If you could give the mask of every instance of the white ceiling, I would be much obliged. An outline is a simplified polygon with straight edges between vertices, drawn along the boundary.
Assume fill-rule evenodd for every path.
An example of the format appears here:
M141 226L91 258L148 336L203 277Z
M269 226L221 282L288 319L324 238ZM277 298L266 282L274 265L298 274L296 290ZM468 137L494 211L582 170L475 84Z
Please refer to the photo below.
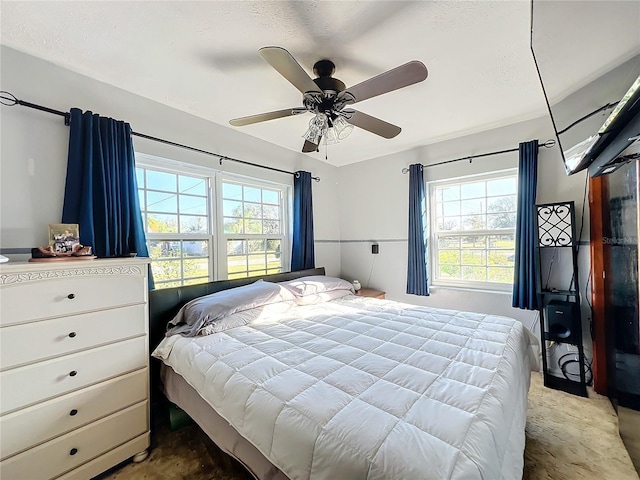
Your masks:
M314 62L327 57L336 64L335 76L350 86L411 60L421 60L430 72L425 82L358 103L357 109L402 127L402 134L388 141L358 128L347 140L328 148L328 161L336 166L348 164L540 116L546 111L529 47L531 3L527 1L423 1L247 2L243 1L55 2L15 2L1 1L1 43L69 69L226 126L229 119L302 105L300 93L257 54L260 47L274 45L286 48L311 75ZM640 1L542 2L550 19L535 26L552 25L563 30L561 35L541 35L542 50L550 54L552 64L561 65L566 51L560 43L578 41L583 55L567 70L558 66L552 96L566 95L609 66L627 60L640 41L638 30ZM238 128L241 132L299 152L310 115L301 115ZM325 149L311 155L324 161ZM26 100L29 92L12 92ZM579 12L579 23L571 11Z

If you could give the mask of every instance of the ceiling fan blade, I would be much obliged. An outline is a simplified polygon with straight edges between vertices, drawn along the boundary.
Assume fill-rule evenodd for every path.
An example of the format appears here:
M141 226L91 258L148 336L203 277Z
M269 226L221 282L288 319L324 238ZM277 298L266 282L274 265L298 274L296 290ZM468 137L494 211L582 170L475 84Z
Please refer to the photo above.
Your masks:
M259 49L259 53L269 64L292 84L302 93L311 92L315 92L322 93L319 88L311 78L288 51L280 47L271 46Z
M316 152L318 146L306 140L305 139L302 150L303 153L307 153Z
M242 117L230 120L230 124L234 126L243 126L266 121L274 119L281 118L298 114L302 113L299 108L291 108L282 110Z
M396 90L422 81L426 79L428 75L427 67L421 62L417 61L412 61L405 64L373 77L347 89L339 95L347 98L349 93L355 98L345 102L351 104L358 102Z
M351 110L344 113L347 113L346 120L351 124L375 134L388 139L395 137L401 132L401 128L372 116L353 110Z
M318 145L315 144L306 140L305 141L302 150L303 153L307 153L316 152L318 151L318 147L320 144L322 139L321 135L318 139Z

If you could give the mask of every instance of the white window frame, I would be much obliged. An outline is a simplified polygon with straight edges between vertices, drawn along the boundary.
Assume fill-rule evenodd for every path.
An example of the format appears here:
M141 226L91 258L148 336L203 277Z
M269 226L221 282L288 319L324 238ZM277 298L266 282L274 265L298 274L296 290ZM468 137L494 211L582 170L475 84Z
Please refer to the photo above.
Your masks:
M291 230L289 220L289 200L291 196L291 187L286 185L276 183L224 172L220 172L216 179L216 188L219 193L219 201L217 205L216 215L218 238L217 250L220 252L226 252L227 246L227 240L232 239L244 240L245 239L260 239L277 238L281 240L281 254L282 267L281 271L287 271L287 265L290 265L291 253L290 254L291 234ZM243 185L280 191L280 207L281 229L280 234L225 234L224 229L222 190L222 184L226 181L233 183L238 183ZM218 263L219 274L224 278L228 278L227 261ZM226 259L226 253L223 257Z
M456 235L461 237L474 235L483 236L513 234L515 239L516 229L491 229L450 231L438 232L436 221L436 187L493 180L508 177L516 177L517 183L517 167L503 170L427 182L427 187L429 206L428 237L429 241L428 254L430 269L431 285L435 287L443 287L478 290L498 292L512 292L513 283L501 283L495 282L448 279L438 278L437 274L439 270L438 237L440 233L447 236ZM490 251L485 247L486 252Z
M292 203L292 186L285 184L237 174L232 174L215 169L191 164L179 161L136 152L136 167L174 174L202 177L207 180L207 190L208 200L207 204L208 232L200 234L166 233L146 234L148 240L209 240L209 281L213 281L227 278L226 243L222 216L222 190L221 185L224 180L229 180L237 183L280 191L282 228L281 233L281 249L282 271L286 271L291 259L290 255L292 227L290 223L290 211ZM265 235L264 237L274 238L274 235ZM185 280L182 276L181 281Z

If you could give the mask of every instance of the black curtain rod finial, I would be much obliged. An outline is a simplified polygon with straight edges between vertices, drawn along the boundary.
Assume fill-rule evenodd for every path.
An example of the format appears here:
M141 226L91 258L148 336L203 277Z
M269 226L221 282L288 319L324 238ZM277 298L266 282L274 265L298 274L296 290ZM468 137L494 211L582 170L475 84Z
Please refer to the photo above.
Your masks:
M0 91L0 104L7 106L13 106L19 103L18 99L14 95L9 92L5 91Z
M65 117L65 125L68 125L67 121L67 117L71 117L69 112L64 112L46 107L28 102L19 99L14 95L9 92L5 91L0 91L0 104L7 106L13 106L18 105L23 106Z

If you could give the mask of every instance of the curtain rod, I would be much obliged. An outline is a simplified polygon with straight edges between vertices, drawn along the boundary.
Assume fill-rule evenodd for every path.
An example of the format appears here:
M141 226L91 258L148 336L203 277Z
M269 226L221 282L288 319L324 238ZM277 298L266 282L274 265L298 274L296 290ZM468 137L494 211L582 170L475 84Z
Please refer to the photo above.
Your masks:
M471 163L473 159L490 156L519 151L519 148L511 148L513 149L500 150L502 151L489 152L475 155L471 155L454 159L426 165L422 164L422 168L426 168L452 163L467 160ZM546 148L550 148L556 145L556 140L551 139L539 145ZM401 173L405 174L409 172L409 168L403 168Z
M221 166L225 160L278 172L297 176L298 173L258 164L238 159L197 148L187 145L178 143L164 139L141 133L132 130L131 135L165 144L193 151L211 156L218 157ZM0 91L0 104L7 106L13 106L18 105L27 107L57 115L64 117L65 121L65 125L69 126L70 122L70 112L64 112L25 101L19 99L9 92L5 91ZM318 183L321 177L314 177L310 177Z

